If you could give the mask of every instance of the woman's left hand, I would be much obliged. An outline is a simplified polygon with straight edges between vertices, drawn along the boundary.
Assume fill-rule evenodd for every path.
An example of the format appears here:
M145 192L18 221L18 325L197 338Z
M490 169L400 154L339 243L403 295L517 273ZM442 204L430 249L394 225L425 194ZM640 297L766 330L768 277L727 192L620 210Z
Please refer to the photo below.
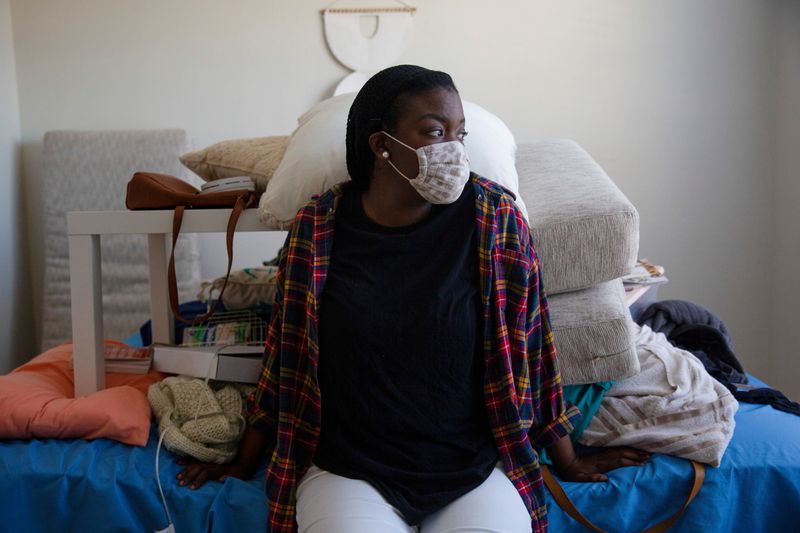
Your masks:
M602 449L598 452L591 455L577 457L567 465L557 468L558 474L564 481L587 482L597 482L609 480L604 473L623 466L640 466L650 457L650 453L630 447L609 447Z

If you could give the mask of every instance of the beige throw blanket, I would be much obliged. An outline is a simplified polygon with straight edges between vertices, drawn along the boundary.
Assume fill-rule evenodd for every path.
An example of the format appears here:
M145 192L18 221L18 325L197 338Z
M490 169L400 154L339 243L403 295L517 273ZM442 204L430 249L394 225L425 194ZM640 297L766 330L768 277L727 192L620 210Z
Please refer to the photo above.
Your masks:
M598 411L583 434L579 443L592 446L631 446L651 452L668 454L718 466L735 428L734 415L738 408L738 403L727 389L708 374L699 360L692 354L671 345L663 334L654 332L647 326L635 326L636 345L641 371L630 378L617 382L607 393Z

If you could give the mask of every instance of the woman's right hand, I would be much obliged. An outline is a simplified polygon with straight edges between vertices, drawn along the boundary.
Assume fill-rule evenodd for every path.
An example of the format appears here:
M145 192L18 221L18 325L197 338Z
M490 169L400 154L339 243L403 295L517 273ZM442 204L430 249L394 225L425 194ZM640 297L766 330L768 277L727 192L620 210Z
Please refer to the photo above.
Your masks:
M227 464L203 463L187 457L177 459L178 464L186 467L176 476L180 485L196 489L203 485L208 480L217 480L221 481L228 477L233 477L247 480L255 474L267 448L267 437L263 434L248 425L239 444L237 454L233 461Z
M189 458L182 458L177 461L180 466L187 466L175 477L179 480L179 485L184 486L188 485L191 489L195 490L204 484L208 480L217 481L222 481L229 477L233 477L241 479L248 479L249 473L241 466L237 462L225 464L208 463L196 462Z

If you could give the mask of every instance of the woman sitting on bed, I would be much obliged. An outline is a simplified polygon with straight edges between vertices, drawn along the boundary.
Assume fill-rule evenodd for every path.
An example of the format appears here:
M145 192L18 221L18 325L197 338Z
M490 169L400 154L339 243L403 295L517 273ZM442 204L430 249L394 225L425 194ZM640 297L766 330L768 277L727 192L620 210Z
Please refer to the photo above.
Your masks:
M538 260L526 222L514 204L512 193L470 172L463 141L467 134L461 101L450 75L405 64L379 72L364 85L350 109L346 132L347 166L351 179L314 198L298 213L280 255L278 291L266 343L265 364L257 389L248 402L248 426L233 464L191 464L178 475L181 484L196 488L209 479L250 478L266 455L269 459L266 476L270 532L364 532L466 529L515 532L547 530L545 503L536 449L549 448L560 477L572 481L603 481L605 472L620 466L641 464L648 454L628 448L606 449L593 456L577 457L567 436L580 412L564 403Z

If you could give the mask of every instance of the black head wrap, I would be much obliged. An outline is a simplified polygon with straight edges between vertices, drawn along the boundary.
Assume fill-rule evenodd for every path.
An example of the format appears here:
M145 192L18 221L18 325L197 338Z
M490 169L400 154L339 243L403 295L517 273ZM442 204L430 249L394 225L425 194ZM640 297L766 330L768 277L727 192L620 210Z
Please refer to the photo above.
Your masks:
M347 121L346 138L346 159L348 172L351 178L361 190L368 190L375 159L368 141L370 135L383 129L392 131L402 110L403 96L439 88L449 89L456 91L452 78L444 72L430 70L416 65L400 65L387 68L377 73L367 81L358 93L350 109Z

